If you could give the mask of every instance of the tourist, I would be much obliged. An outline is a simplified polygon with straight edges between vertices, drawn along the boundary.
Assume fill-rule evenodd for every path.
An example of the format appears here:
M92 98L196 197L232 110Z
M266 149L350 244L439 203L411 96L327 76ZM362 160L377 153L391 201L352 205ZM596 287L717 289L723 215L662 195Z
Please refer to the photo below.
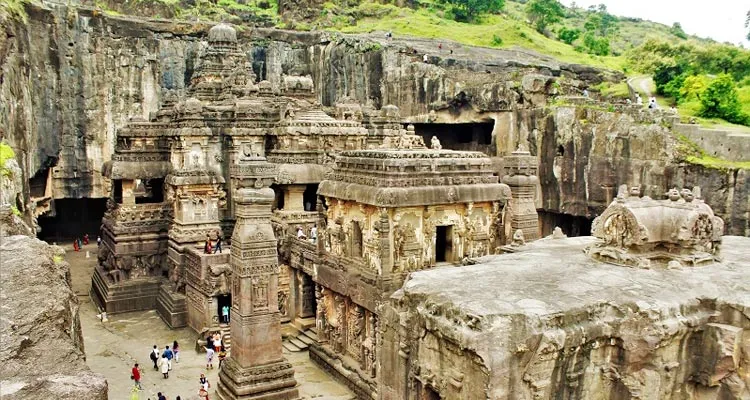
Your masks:
M167 345L163 354L163 357L166 357L168 362L168 369L171 370L172 368L172 360L174 356L174 354L172 350L170 349L169 345Z
M206 363L207 361L206 368L209 369L213 369L213 358L215 353L214 349L210 347L206 347Z
M218 355L219 363L219 368L221 368L224 360L225 360L227 353L226 355L226 350L224 346L223 345Z
M87 234L85 234L83 238L83 243L84 245L88 245L89 243L89 235Z
M210 387L210 385L204 373L202 373L201 372L199 381L202 388L207 391Z
M100 247L102 242L101 237L99 236L97 236L97 246Z
M131 379L133 379L135 383L135 385L139 390L143 390L141 383L141 377L140 373L139 364L135 363L131 371Z
M154 369L158 371L158 365L159 353L160 355L157 345L154 345L150 355L150 359L151 359L154 365Z
M441 50L442 50L442 43L439 43L438 45L438 49Z
M589 97L589 93L587 89L584 89L583 92L583 97L587 98Z
M424 63L428 63L429 59L427 54L424 54L423 57L423 61Z
M215 352L219 352L222 346L222 334L217 332L213 337L213 345Z
M215 246L213 253L215 254L218 250L219 253L222 253L222 247L221 249L222 240L220 232L217 232L217 238Z
M298 226L297 229L297 238L303 240L307 239L307 238L301 226Z
M229 318L230 308L228 305L224 305L221 310L222 310L222 318L224 323L228 323L230 322Z
M158 392L157 395L158 396L157 400L167 400L167 398L160 392Z
M77 240L78 240L78 245L79 249L82 249L83 244L81 238L80 240L80 236Z
M313 243L316 243L317 237L317 226L313 226L311 229L310 234L310 238Z
M642 105L642 99L639 93L636 93L636 104L638 105Z
M201 386L198 394L200 399L210 400L209 399L209 395L207 390L202 386Z
M206 234L206 239L204 247L204 253L209 254L213 253L212 252L212 244L211 240L210 235Z
M170 368L169 367L169 361L166 356L167 355L162 355L162 357L159 361L160 370L163 375L164 379L167 379Z
M77 237L74 241L73 245L74 249L74 251L78 252L80 248L79 248L78 244L78 240Z
M657 108L656 99L655 97L651 97L649 100L649 103L648 108L651 109L655 109Z
M175 362L179 362L179 345L177 341L176 340L173 342L173 346L172 349L174 354L174 358Z

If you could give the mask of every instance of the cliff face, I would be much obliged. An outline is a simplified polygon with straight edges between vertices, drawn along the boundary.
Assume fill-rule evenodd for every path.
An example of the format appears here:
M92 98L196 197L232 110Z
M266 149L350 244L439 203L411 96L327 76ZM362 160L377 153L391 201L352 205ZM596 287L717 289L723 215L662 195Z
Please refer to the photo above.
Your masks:
M750 187L746 170L714 169L686 163L678 158L677 143L669 131L669 115L636 109L613 112L590 106L563 106L521 113L520 122L529 128L528 141L530 147L540 159L541 202L536 205L546 211L590 218L600 214L617 194L618 185L638 186L643 194L660 199L669 188L701 186L703 198L725 222L725 234L749 236Z

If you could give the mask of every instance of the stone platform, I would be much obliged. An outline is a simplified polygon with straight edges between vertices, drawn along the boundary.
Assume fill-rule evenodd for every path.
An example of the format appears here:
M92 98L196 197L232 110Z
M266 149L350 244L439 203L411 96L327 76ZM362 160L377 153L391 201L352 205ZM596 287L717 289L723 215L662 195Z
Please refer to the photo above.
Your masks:
M111 283L100 268L96 268L92 276L91 297L96 305L102 310L109 314L113 314L134 311L152 310L156 307L161 279L156 277L147 277L115 283Z
M171 328L179 328L187 326L187 319L188 317L186 301L185 295L173 292L166 283L160 288L156 303L156 310L164 322Z
M528 393L523 398L615 398L599 396L616 389L624 398L677 399L676 393L704 393L706 398L745 399L750 393L750 379L746 372L750 366L750 252L750 238L724 236L719 261L706 265L677 268L640 268L614 265L593 260L582 251L600 241L592 237L556 239L547 238L519 247L515 253L479 258L479 264L460 268L442 267L415 273L393 297L397 306L389 311L383 338L382 359L397 360L401 357L404 362L384 370L378 394L386 399L398 399L407 385L415 384L428 394L433 387L444 398L467 399L478 398L511 399L514 393ZM413 381L405 381L408 371L419 371Z

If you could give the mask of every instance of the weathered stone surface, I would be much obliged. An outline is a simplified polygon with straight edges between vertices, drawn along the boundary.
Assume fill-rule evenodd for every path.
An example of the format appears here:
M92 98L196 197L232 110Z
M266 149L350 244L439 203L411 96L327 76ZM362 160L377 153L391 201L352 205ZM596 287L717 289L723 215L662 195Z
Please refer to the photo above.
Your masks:
M382 384L378 390L384 400L401 398L406 370L414 374L417 388L431 387L446 399L539 399L566 398L606 399L696 399L709 398L742 399L750 395L750 380L745 372L750 365L747 349L750 326L750 261L745 250L750 244L749 238L725 236L722 248L723 262L697 268L646 270L595 262L580 251L597 240L589 237L540 240L526 245L520 252L482 258L479 265L416 272L393 297L393 308L381 317L384 346L381 355Z
M3 308L3 317L0 323L0 390L3 398L37 400L82 399L107 400L107 383L102 376L91 372L85 363L82 334L78 316L78 300L70 286L69 266L59 257L63 250L27 236L3 236L0 251L0 284L4 288L0 293L0 302Z

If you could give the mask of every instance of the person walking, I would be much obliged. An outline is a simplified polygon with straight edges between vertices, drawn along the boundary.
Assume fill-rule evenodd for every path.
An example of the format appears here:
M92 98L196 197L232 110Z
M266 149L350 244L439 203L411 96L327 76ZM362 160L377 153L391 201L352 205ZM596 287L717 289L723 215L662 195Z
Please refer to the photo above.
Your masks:
M230 308L228 305L224 305L222 308L222 318L224 323L228 323L230 322L229 318Z
M163 357L166 357L168 362L168 369L171 370L172 368L172 360L174 356L174 354L172 350L171 351L169 345L167 345L163 354Z
M150 359L152 360L154 367L155 370L158 370L159 351L157 345L154 345L152 350L150 354Z
M160 392L158 392L157 395L157 400L167 400L167 398Z
M87 234L86 233L83 237L83 243L84 245L88 245L89 243L89 235Z
M219 369L221 369L223 363L226 357L226 351L225 347L222 346L222 347L219 353L218 352L219 365Z
M141 377L140 373L139 364L137 363L136 362L131 370L131 379L133 379L135 383L135 385L139 390L143 390L143 388L141 384Z
M208 391L210 387L210 384L205 376L205 374L201 373L199 381L200 383L199 396L203 399L209 400L209 396Z
M168 376L169 370L169 361L166 356L167 355L163 355L159 362L160 370L163 375L164 379L166 379L170 376Z
M209 347L206 347L206 358L207 364L206 368L209 369L213 369L213 358L215 353L213 348Z
M173 343L173 347L172 347L174 355L174 358L175 362L179 363L179 354L180 350L179 349L179 345L177 341L175 340Z
M73 245L75 253L76 252L80 251L79 250L78 241L77 237L74 241Z
M101 237L99 236L97 236L97 246L100 247L102 242Z
M213 252L215 255L217 251L222 254L222 250L221 246L222 242L222 238L220 232L217 232L217 237Z

